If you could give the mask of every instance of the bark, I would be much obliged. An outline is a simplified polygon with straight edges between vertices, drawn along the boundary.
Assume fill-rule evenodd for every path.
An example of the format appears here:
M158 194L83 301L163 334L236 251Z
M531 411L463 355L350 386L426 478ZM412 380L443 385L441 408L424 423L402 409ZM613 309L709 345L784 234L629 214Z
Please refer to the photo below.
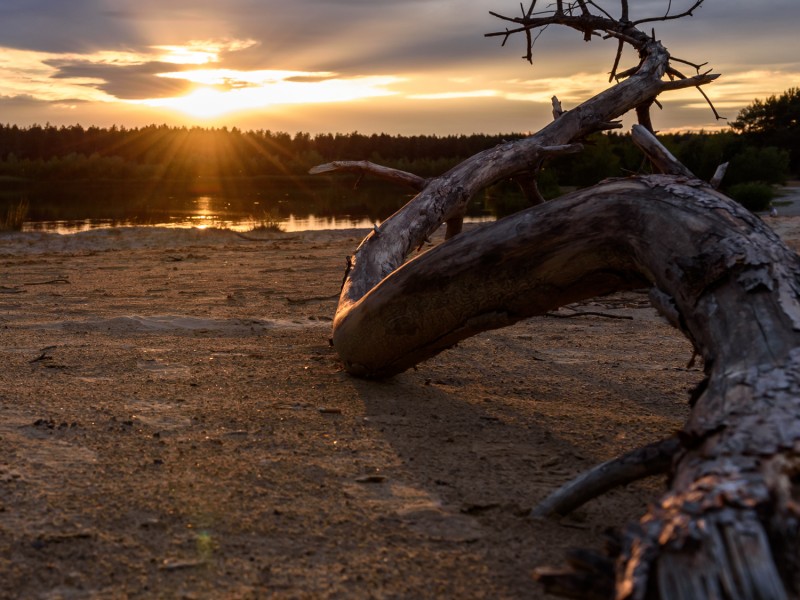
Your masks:
M531 512L531 517L542 518L565 516L588 501L616 487L630 483L651 475L661 474L667 471L675 455L680 448L680 441L675 437L653 443L596 466L560 488L535 507Z
M408 255L434 233L442 223L463 217L470 199L489 185L518 174L536 170L543 159L552 155L580 151L578 141L591 133L619 127L614 121L627 112L650 102L664 90L698 86L713 81L718 75L704 74L678 81L662 81L669 63L669 54L660 43L632 30L625 29L626 35L641 35L638 45L643 58L640 65L623 81L572 109L564 112L554 121L529 138L503 144L475 155L443 175L428 182L419 194L362 241L351 260L351 268L345 281L334 321L334 331L353 305L390 273L402 265ZM610 26L607 19L593 19L590 24ZM334 170L335 166L327 166L326 171ZM338 338L334 332L334 344Z
M479 331L504 326L568 303L613 291L652 285L705 360L709 379L682 434L670 492L637 524L628 529L622 553L617 559L616 592L618 598L644 598L650 590L664 598L693 598L700 588L717 590L722 598L755 597L782 598L797 592L798 518L797 482L800 477L800 347L800 261L763 222L704 183L675 176L657 175L606 182L530 209L452 239L400 267L353 306L337 325L335 344L349 371L366 376L387 376L397 373ZM547 586L555 583L545 572L539 577ZM756 588L764 596L748 596Z
M663 470L670 461L670 488L638 522L629 525L605 557L588 551L573 554L566 569L539 569L536 577L550 590L578 597L613 597L623 599L765 598L778 600L800 595L800 259L761 220L695 177L659 144L650 131L649 108L663 91L700 86L716 78L706 72L687 78L671 67L667 49L635 25L690 15L704 0L696 0L684 13L628 22L626 0L621 1L625 18L615 20L594 2L562 3L546 18L534 12L535 1L521 17L501 17L517 26L496 36L525 32L530 60L534 29L560 24L583 32L586 39L602 34L634 47L641 58L637 66L617 74L619 51L611 75L624 80L567 112L554 100L554 121L532 136L479 153L438 178L430 180L378 171L367 163L335 163L317 170L366 170L416 187L421 193L366 237L349 261L333 326L333 344L350 374L366 377L390 377L481 331L505 326L566 304L615 291L650 286L653 304L690 339L704 361L707 377L694 394L691 416L679 436L600 466L549 498L537 511L541 514L561 513L619 483ZM549 155L578 151L580 139L591 133L616 127L615 119L635 109L642 125L634 129L634 138L662 174L607 181L463 234L460 223L471 196L505 177L525 180ZM446 242L406 263L406 257L445 222L448 228Z

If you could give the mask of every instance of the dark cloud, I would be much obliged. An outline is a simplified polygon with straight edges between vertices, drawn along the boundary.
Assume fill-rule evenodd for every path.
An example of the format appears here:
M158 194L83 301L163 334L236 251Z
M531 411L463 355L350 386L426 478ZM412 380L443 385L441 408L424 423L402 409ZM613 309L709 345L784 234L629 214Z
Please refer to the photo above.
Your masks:
M111 49L140 44L142 38L129 20L118 17L104 9L104 0L3 0L0 4L0 44L7 47L56 53L71 52L89 52L99 49Z
M87 60L51 60L47 64L56 70L53 77L60 81L91 79L85 84L122 99L141 99L183 95L195 86L186 80L156 76L160 73L187 70L199 67L155 62L154 46L181 45L191 40L252 40L250 47L222 50L214 67L243 71L269 69L335 73L342 77L428 73L442 81L442 91L448 91L447 74L466 80L472 72L487 79L486 88L507 80L567 76L572 73L609 71L614 59L616 41L582 43L580 33L551 26L536 43L533 68L523 62L525 36L516 36L501 47L502 38L485 38L484 33L504 30L507 24L489 15L489 10L512 15L519 14L519 0L395 0L388 2L365 0L134 0L0 0L0 46L62 54L86 54ZM695 62L709 61L709 67L749 68L796 63L796 26L800 16L799 0L771 0L767 4L748 0L707 0L692 18L653 24L657 35L676 56ZM630 3L633 18L682 12L695 0L638 0ZM142 56L143 64L102 63L88 55L100 51L125 51ZM419 123L428 123L421 107L430 109L430 123L442 118L438 104L412 104ZM222 89L245 88L253 84L233 77L217 85ZM619 14L620 0L595 0L611 14ZM510 103L503 107L524 114L526 103ZM291 81L310 83L324 79L316 76L299 76ZM362 103L352 109L355 123L369 103ZM0 98L4 108L29 100ZM633 54L623 56L623 67L632 66L638 58ZM460 106L479 107L475 100Z
M336 78L336 75L326 76L295 76L286 78L285 81L291 82L302 83L314 83L331 80Z
M98 83L85 84L101 90L120 99L130 100L167 97L184 94L194 87L192 83L181 79L158 77L157 74L177 71L177 66L169 63L153 62L136 65L120 65L105 63L96 63L85 61L51 60L44 62L58 71L50 77L58 79L90 78L100 80Z
M27 106L38 103L44 104L47 102L39 100L32 96L24 94L20 95L9 96L5 95L0 95L0 106L10 107Z

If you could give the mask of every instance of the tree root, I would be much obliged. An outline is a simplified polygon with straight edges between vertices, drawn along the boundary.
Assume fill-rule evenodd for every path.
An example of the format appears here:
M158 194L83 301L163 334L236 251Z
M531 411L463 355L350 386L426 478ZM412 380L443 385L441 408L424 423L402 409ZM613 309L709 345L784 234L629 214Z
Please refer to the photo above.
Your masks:
M680 448L680 442L677 437L671 437L639 448L596 466L566 484L551 494L531 511L531 517L542 518L566 515L590 500L616 487L630 483L649 476L665 473L668 469L672 459Z

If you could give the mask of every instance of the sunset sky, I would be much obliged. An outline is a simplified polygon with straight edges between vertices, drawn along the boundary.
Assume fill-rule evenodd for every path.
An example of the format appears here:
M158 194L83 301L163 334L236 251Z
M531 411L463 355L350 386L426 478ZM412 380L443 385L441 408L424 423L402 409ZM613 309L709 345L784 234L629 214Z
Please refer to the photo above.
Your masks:
M0 122L27 126L35 123L138 126L151 124L222 126L279 131L433 134L520 132L539 129L550 120L550 96L557 95L567 109L606 87L617 43L599 40L585 44L575 31L550 28L536 41L533 67L523 60L524 36L512 37L503 48L500 38L485 38L484 34L506 28L488 10L513 15L520 11L518 0L394 0L390 3L371 0L136 0L0 0ZM731 119L755 98L763 98L800 85L800 0L708 0L691 18L656 24L656 34L676 57L707 65L723 77L705 89L720 112ZM661 96L665 108L654 115L655 126L663 131L721 127L696 89ZM635 17L663 14L669 3L665 0L629 0ZM619 3L598 0L598 4L616 15ZM673 13L692 4L687 0L672 0ZM632 51L623 57L623 69L636 63Z

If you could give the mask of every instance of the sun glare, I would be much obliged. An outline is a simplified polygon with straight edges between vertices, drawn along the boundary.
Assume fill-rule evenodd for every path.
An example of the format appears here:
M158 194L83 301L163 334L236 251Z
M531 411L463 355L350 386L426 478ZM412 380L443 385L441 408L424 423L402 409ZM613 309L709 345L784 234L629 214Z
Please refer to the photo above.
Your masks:
M393 76L381 76L341 78L332 73L266 70L245 72L226 69L199 69L170 73L162 73L161 77L183 79L197 85L196 89L183 96L142 100L134 102L157 108L175 110L194 117L208 119L235 112L266 108L278 105L288 105L342 102L397 94L388 87L401 79Z
M154 101L153 105L178 110L192 116L200 118L209 118L221 115L231 110L230 103L225 99L226 93L206 88L202 88L182 97L164 99L160 101Z

